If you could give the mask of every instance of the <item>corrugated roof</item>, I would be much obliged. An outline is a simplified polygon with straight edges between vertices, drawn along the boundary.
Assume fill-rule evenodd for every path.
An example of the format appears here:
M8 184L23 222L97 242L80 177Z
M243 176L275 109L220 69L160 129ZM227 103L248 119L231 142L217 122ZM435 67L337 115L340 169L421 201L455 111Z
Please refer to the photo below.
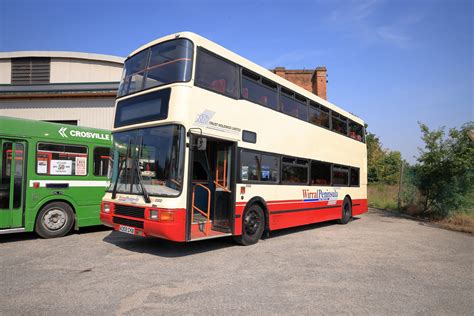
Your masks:
M57 51L14 51L10 52L0 52L0 59L6 59L26 57L40 57L63 58L90 60L101 61L120 64L124 64L123 63L126 58L117 56L110 55L89 53L79 52Z

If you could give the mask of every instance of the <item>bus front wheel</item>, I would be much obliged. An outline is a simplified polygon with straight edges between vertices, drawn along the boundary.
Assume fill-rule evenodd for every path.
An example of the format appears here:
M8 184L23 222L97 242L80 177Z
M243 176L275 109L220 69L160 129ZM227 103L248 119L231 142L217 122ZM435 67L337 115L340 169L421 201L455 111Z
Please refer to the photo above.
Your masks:
M343 202L342 209L342 216L340 220L338 220L338 223L341 224L346 224L351 220L352 216L352 205L350 199L346 197Z
M265 217L263 209L257 204L253 204L246 208L243 215L242 224L242 235L233 237L238 244L246 246L254 244L258 242L262 236L265 226Z
M54 202L46 205L42 208L37 217L35 226L35 230L37 234L43 238L50 238L61 237L65 235L70 231L73 226L74 222L74 214L72 209L67 203L61 202Z

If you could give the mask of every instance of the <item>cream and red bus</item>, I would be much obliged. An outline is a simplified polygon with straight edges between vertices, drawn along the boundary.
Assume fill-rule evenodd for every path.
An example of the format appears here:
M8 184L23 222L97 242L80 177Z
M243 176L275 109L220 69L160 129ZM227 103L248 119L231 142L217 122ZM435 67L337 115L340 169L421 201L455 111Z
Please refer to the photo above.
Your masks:
M184 32L164 37L149 43L130 54L126 61L116 103L113 133L113 170L111 184L103 200L100 216L103 224L122 232L142 236L153 236L180 242L199 240L232 235L239 244L248 245L256 243L265 232L324 221L336 220L345 225L352 217L367 211L367 154L364 131L364 121L342 109L207 39L193 33Z

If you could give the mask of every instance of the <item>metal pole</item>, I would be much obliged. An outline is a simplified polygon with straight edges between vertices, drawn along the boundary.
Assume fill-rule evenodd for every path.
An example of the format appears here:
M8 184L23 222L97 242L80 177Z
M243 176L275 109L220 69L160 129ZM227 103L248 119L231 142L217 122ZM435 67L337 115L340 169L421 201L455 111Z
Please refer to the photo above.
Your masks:
M399 180L399 185L398 196L397 207L399 211L401 207L401 190L402 186L403 176L404 166L403 161L402 159L401 164Z

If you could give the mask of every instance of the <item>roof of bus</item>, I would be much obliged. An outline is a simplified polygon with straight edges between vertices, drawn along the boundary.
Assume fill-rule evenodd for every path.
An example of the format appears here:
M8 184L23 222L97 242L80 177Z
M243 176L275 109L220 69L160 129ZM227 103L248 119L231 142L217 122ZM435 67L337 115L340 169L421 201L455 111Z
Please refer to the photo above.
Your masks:
M192 32L181 32L162 37L146 44L131 53L127 58L128 58L149 47L157 44L161 42L177 38L186 38L192 41L197 46L203 47L210 51L252 71L253 71L279 84L321 104L347 117L360 124L364 125L364 121L356 115L346 111L341 108L295 84L277 75L265 68L256 64L237 54L225 48L220 45Z
M84 143L95 143L100 145L109 146L111 145L111 132L107 130L55 123L16 118L3 116L0 116L0 137L5 137L14 139L35 138L45 141L58 142L64 142L68 144L73 143L79 144Z

